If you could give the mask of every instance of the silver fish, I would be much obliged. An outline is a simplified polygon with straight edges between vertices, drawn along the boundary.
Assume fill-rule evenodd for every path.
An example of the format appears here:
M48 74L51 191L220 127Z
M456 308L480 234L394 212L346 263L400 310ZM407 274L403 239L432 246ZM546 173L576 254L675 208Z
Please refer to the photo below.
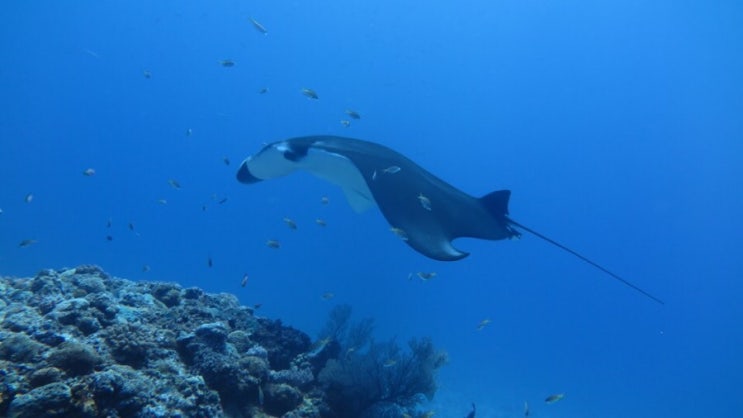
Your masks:
M430 211L432 210L431 203L430 199L426 196L421 193L417 196L417 197L420 202L422 207L426 210Z
M315 100L319 99L319 97L316 92L312 89L306 88L302 88L301 93L302 91L302 94L311 99Z
M348 109L346 109L345 112L347 115L353 119L359 119L362 117L356 111Z
M266 28L260 23L256 20L254 18L250 17L249 19L252 24L257 30L265 35L267 35L268 32Z

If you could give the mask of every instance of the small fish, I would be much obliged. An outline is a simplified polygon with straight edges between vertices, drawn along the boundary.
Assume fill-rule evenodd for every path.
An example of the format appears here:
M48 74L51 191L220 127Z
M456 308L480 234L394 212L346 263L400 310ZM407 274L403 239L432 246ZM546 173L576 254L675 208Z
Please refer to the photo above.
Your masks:
M334 293L330 292L326 292L322 295L322 299L325 300L329 300L335 297Z
M397 363L397 361L393 359L388 359L383 363L383 367L387 368L395 366Z
M464 418L475 418L476 412L476 408L474 403L472 403L472 408L471 412Z
M320 200L320 202L324 205L330 204L329 203L329 198L326 196L322 196Z
M34 197L35 196L31 193L28 193L24 198L24 202L27 203L31 203L33 201Z
M394 166L394 165L386 168L382 171L386 174L395 174L401 171L401 168L398 166Z
M227 59L220 61L220 65L221 65L224 67L233 67L235 66L235 62L231 60Z
M230 160L227 156L223 157L223 163L228 166L230 165Z
M262 406L263 406L264 402L264 394L261 386L259 384L258 389L258 397L259 405Z
M359 119L362 117L356 111L348 109L346 109L345 112L347 115L353 119Z
M202 205L202 210L204 213L207 209L207 206L206 205Z
M169 185L175 189L181 189L181 185L180 184L177 180L173 179L169 179L168 182Z
M245 273L241 281L241 287L245 287L248 281L248 275L249 274Z
M315 223L320 226L325 227L327 225L326 221L320 218L316 218L318 219L315 219Z
M1 207L0 210L0 215L4 213Z
M478 332L479 331L486 327L486 326L492 322L490 319L484 319L480 321L477 327Z
M261 303L257 303L253 305L253 309L255 309L256 310L261 308L263 304Z
M421 280L426 281L430 280L436 277L438 273L434 272L417 272L416 274Z
M152 76L152 75L151 71L147 70L143 70L143 75L146 79L150 79Z
M322 339L317 341L310 346L312 355L316 355L320 353L332 340L332 338L330 337L326 337Z
M259 89L258 93L261 94L265 94L269 92L269 88L267 87L261 87L263 88Z
M290 229L295 230L297 229L297 225L294 220L291 219L287 217L284 217L283 220Z
M31 239L24 239L19 243L19 247L24 248L32 245L38 242L37 240Z
M144 273L149 272L151 268L150 267L149 265L145 264L144 266L143 264L142 271Z
M524 404L524 417L529 417L530 415L530 411L529 406L527 401L525 401Z
M328 345L333 339L330 337L326 337L320 340L315 344L316 348L322 348Z
M96 53L96 52L89 49L83 49L83 53L84 52L89 55L95 58L100 58L99 54Z
M257 30L265 35L267 35L268 32L266 28L260 23L256 20L254 18L250 17L249 19L252 24Z
M112 224L112 220L110 217L107 221L106 227L109 228L111 228Z
M429 211L433 210L431 208L431 202L429 198L421 193L420 192L418 196L417 197L421 204L421 205L425 210Z
M161 205L165 205L167 204L167 200L165 199L159 199L158 198L157 203Z
M404 241L406 241L409 239L408 235L403 229L396 227L391 227L390 230L391 231L397 236Z
M377 177L377 170L375 169L372 174L372 181L375 181Z
M229 200L227 199L229 198L225 197L221 199L217 202L217 203L221 205L222 204L226 203Z
M274 249L279 249L280 247L281 246L279 241L271 239L266 242L266 244L267 246Z
M350 127L351 123L349 120L340 120L340 124L345 127L347 128Z
M129 224L128 222L128 228L130 231L134 231L135 229L134 224L130 222Z
M89 177L95 175L96 172L95 171L93 168L87 168L81 173L85 176Z
M192 136L193 132L192 128L188 128L186 131L186 136Z
M111 235L107 235L106 238L107 241L113 241L113 237Z
M301 93L305 96L311 99L315 100L319 99L319 97L315 91L311 89L307 88L302 88Z
M546 403L551 404L559 401L563 399L565 395L564 393L558 393L560 394L555 394L548 396L545 400Z
M209 268L213 267L213 261L211 257L212 256L208 256L208 258L207 263Z

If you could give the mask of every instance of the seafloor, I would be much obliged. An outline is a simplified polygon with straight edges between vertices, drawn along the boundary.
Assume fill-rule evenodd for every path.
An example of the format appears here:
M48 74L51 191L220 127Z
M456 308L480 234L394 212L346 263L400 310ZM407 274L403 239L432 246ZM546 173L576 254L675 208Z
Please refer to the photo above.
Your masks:
M82 266L71 269L42 271L32 278L0 278L0 416L19 417L413 417L427 415L416 408L420 401L436 392L435 372L445 361L445 354L435 351L429 341L411 341L407 352L392 344L376 344L371 337L372 323L363 321L355 326L349 322L350 308L336 309L327 322L324 339L313 344L309 336L276 320L258 317L252 308L240 305L232 294L208 294L197 288L183 288L176 284L157 282L136 282L112 277L96 266Z

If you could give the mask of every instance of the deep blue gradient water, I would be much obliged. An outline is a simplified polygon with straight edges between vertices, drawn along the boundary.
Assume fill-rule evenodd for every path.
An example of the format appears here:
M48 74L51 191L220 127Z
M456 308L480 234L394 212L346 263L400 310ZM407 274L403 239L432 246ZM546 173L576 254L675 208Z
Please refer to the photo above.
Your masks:
M450 362L440 373L440 390L430 406L438 417L464 417L474 401L480 417L520 417L526 400L534 417L734 417L743 415L743 260L743 6L734 1L466 1L462 2L380 1L10 1L0 13L0 275L30 276L42 269L93 263L122 278L170 281L238 295L245 304L263 303L259 312L316 335L334 304L351 303L355 318L375 317L377 339L429 336L450 355ZM379 142L400 151L450 183L476 196L504 188L512 189L511 217L580 251L666 301L662 307L575 258L528 234L518 241L458 240L455 245L473 255L459 262L435 262L415 252L394 236L378 210L355 214L336 187L304 173L247 187L234 180L238 163L267 142L308 134L344 135ZM339 123L348 107L362 114L348 129ZM407 280L416 271L437 271L433 281ZM561 402L544 404L545 396L565 392ZM265 36L250 24L251 16L268 28ZM301 88L314 88L320 100L303 97ZM299 229L289 230L281 218L294 218ZM281 240L279 250L266 247L267 239ZM478 332L477 323L487 318L493 322ZM318 216L327 221L325 229L313 223ZM239 287L244 273L250 275L246 288ZM20 249L23 239L39 241Z

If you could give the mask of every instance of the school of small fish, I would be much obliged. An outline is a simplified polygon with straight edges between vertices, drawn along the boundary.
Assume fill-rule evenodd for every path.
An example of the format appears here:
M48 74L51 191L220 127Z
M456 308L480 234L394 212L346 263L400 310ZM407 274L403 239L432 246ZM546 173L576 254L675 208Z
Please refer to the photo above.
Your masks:
M394 165L379 167L372 172L372 180L376 180L381 176L394 176L402 171L401 167ZM361 119L360 113L355 110L347 108L343 110L344 119L340 119L340 125L344 128L350 128L353 122ZM408 280L417 277L423 281L428 281L438 276L434 271L427 272L419 271L408 275ZM424 211L432 211L431 198L420 192L416 197ZM255 30L264 35L268 35L268 31L264 25L252 17L249 17L249 22ZM319 100L319 94L312 88L303 87L300 91L302 95L311 100ZM547 404L553 404L565 399L565 393L556 393L547 396L543 401ZM409 239L408 234L402 229L395 227L390 227L391 231L399 238L405 242ZM26 238L20 241L17 247L24 248L32 246L39 242L35 239ZM297 230L298 226L295 220L289 217L283 217L282 221L291 230ZM276 239L270 239L265 242L266 246L272 249L281 249L281 242ZM481 331L493 322L490 318L484 318L477 324L476 330ZM231 68L236 66L236 62L231 59L223 59L218 62L221 67ZM256 389L259 404L264 405L264 396L262 384L258 384ZM96 169L91 166L82 170L83 177L92 177L96 175ZM176 180L171 178L166 181L172 189L181 190L181 184ZM392 357L383 362L383 367L392 368L397 364L397 360ZM337 296L332 292L326 292L321 295L321 300L328 301ZM248 283L249 277L248 273L244 273L240 281L240 287L245 288ZM529 403L524 401L523 416L528 418L531 414ZM221 205L228 201L227 197L218 198L215 193L211 199ZM35 197L33 193L27 193L23 199L26 204L33 202ZM135 222L128 222L127 229L139 237L139 232L135 230ZM419 417L432 418L435 414L434 410L419 413ZM215 265L212 256L207 254L206 263L209 269ZM314 223L324 228L327 224L323 218L315 218ZM152 79L152 72L147 69L143 69L142 74L145 79ZM266 85L257 89L258 94L266 94L270 91ZM150 264L143 264L141 268L142 273L148 273L151 269ZM331 338L326 338L318 342L321 348L330 343ZM330 199L326 196L322 196L319 201L323 205L329 205ZM221 161L225 166L229 166L231 162L227 156L223 156ZM156 201L161 206L168 205L168 200L161 198ZM184 134L188 137L193 136L193 128L187 128ZM111 230L113 226L112 218L106 221L106 228ZM475 407L473 403L472 410L466 417L471 418L475 417ZM351 346L346 352L347 356L353 354L356 348ZM113 241L114 235L110 233L105 236L106 241ZM262 303L254 303L253 309L261 309ZM98 59L97 53L85 50L90 55ZM206 205L202 205L202 210L206 211ZM4 213L0 207L0 216ZM402 416L410 416L408 413ZM391 179L395 177L384 177Z

